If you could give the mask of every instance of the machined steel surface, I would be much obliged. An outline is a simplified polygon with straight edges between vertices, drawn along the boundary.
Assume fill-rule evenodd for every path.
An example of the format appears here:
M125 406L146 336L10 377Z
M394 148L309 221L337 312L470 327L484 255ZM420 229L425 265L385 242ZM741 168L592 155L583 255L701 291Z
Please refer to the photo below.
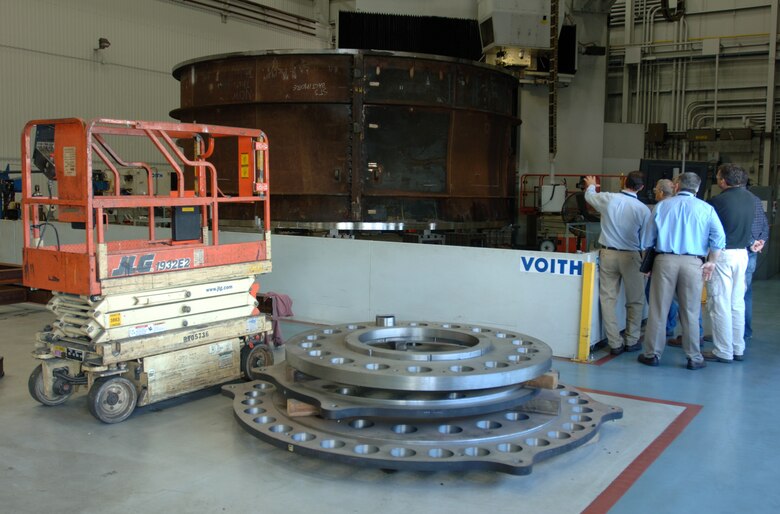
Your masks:
M540 341L521 334L472 325L447 323L419 322L398 322L392 327L378 327L372 323L359 323L339 325L305 333L290 339L286 346L286 358L289 365L311 376L339 383L376 388L409 391L451 391L484 389L511 385L535 378L550 369L552 354L551 349Z
M274 366L265 369L257 378L273 384L285 397L299 400L319 407L320 415L326 419L342 419L353 417L425 418L462 416L517 407L535 397L540 390L520 384L480 390L454 391L398 391L341 384L299 375L291 379L290 367Z
M285 398L271 382L257 381L251 383L223 386L223 393L233 397L235 415L240 424L256 437L288 451L345 462L388 469L433 470L486 469L519 475L530 474L533 464L582 445L595 436L602 422L622 417L622 410L596 401L572 388L564 386L550 390L542 390L536 398L519 407L492 413L445 419L426 419L404 420L385 418L354 418L350 420L334 421L314 416L290 418L285 409Z
M256 382L223 386L223 393L234 398L234 413L240 424L254 436L289 451L351 463L390 469L435 470L486 469L521 475L530 473L534 463L574 448L594 437L603 421L622 418L622 410L596 401L571 387L542 388L549 380L532 381L550 370L551 350L545 343L524 335L482 326L416 321L398 321L390 314L377 316L374 322L353 323L312 330L290 339L286 345L287 361L258 371Z

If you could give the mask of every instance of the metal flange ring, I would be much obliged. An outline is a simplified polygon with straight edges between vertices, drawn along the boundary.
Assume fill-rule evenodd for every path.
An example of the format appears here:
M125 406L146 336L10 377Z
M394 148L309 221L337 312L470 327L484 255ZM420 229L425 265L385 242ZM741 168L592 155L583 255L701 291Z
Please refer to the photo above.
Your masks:
M473 325L460 325L452 323L402 322L390 327L378 326L368 323L339 325L312 331L293 337L286 345L286 360L290 366L304 373L321 379L350 385L406 391L454 391L484 389L513 385L538 377L550 369L552 356L550 347L538 340L525 335Z
M256 437L288 451L348 463L390 469L429 470L433 471L448 470L486 469L521 475L528 474L537 462L580 446L595 436L604 421L622 418L622 409L600 403L573 388L561 385L557 389L540 391L538 396L520 407L487 414L441 419L396 420L387 418L356 418L342 422L324 419L318 416L290 417L285 408L285 398L270 382L256 381L251 383L225 385L221 391L232 398L235 417L244 428Z
M538 389L526 387L522 384L481 390L459 391L397 391L339 384L310 377L302 376L298 372L279 364L267 368L255 378L274 384L283 396L317 406L321 418L334 420L353 417L436 418L463 416L496 411L517 407L532 399L539 393Z

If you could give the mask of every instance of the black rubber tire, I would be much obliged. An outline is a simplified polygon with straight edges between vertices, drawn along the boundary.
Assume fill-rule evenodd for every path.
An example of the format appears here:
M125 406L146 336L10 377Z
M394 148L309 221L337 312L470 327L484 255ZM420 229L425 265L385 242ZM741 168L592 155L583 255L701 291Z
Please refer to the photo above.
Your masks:
M28 390L33 399L46 406L54 406L62 404L69 399L72 394L72 390L69 392L52 398L47 396L44 391L42 363L34 368L28 380Z
M273 365L274 361L273 353L269 347L261 344L253 347L247 354L242 365L242 369L244 373L244 378L248 381L257 380L259 371L262 368Z
M135 408L137 400L137 392L134 384L129 380L120 376L97 378L88 394L88 407L91 414L103 423L112 424L122 422L130 416Z

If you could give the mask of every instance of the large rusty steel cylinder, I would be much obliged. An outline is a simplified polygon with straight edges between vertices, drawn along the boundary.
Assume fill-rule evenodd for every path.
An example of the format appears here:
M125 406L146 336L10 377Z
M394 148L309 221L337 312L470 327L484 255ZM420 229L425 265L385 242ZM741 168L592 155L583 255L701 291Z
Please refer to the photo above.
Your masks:
M265 51L210 56L178 64L172 73L180 81L181 106L170 114L181 121L259 128L268 135L270 144L271 219L276 227L311 229L335 228L366 229L433 228L441 229L499 227L512 224L516 194L512 137L517 123L517 82L511 74L484 64L441 57L374 51L335 50L331 51ZM236 185L227 180L218 185L225 194L236 193ZM224 160L235 159L236 152L224 150Z

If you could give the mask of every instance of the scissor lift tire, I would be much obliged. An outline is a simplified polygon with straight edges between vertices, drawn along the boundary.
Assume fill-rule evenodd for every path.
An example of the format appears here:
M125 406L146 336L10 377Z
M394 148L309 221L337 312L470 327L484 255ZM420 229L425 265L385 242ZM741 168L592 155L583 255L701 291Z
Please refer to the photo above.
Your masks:
M249 381L256 380L262 368L270 366L274 364L274 358L272 350L267 345L259 344L249 350L243 362L243 368L245 379Z
M42 365L38 365L33 370L28 380L28 389L31 396L40 403L46 406L54 406L62 404L69 399L72 394L72 388L70 391L50 397L46 395L44 391L43 372Z
M88 394L88 407L91 414L104 423L110 424L122 422L130 416L135 408L137 400L137 392L133 383L124 377L114 376L100 378L95 381Z

